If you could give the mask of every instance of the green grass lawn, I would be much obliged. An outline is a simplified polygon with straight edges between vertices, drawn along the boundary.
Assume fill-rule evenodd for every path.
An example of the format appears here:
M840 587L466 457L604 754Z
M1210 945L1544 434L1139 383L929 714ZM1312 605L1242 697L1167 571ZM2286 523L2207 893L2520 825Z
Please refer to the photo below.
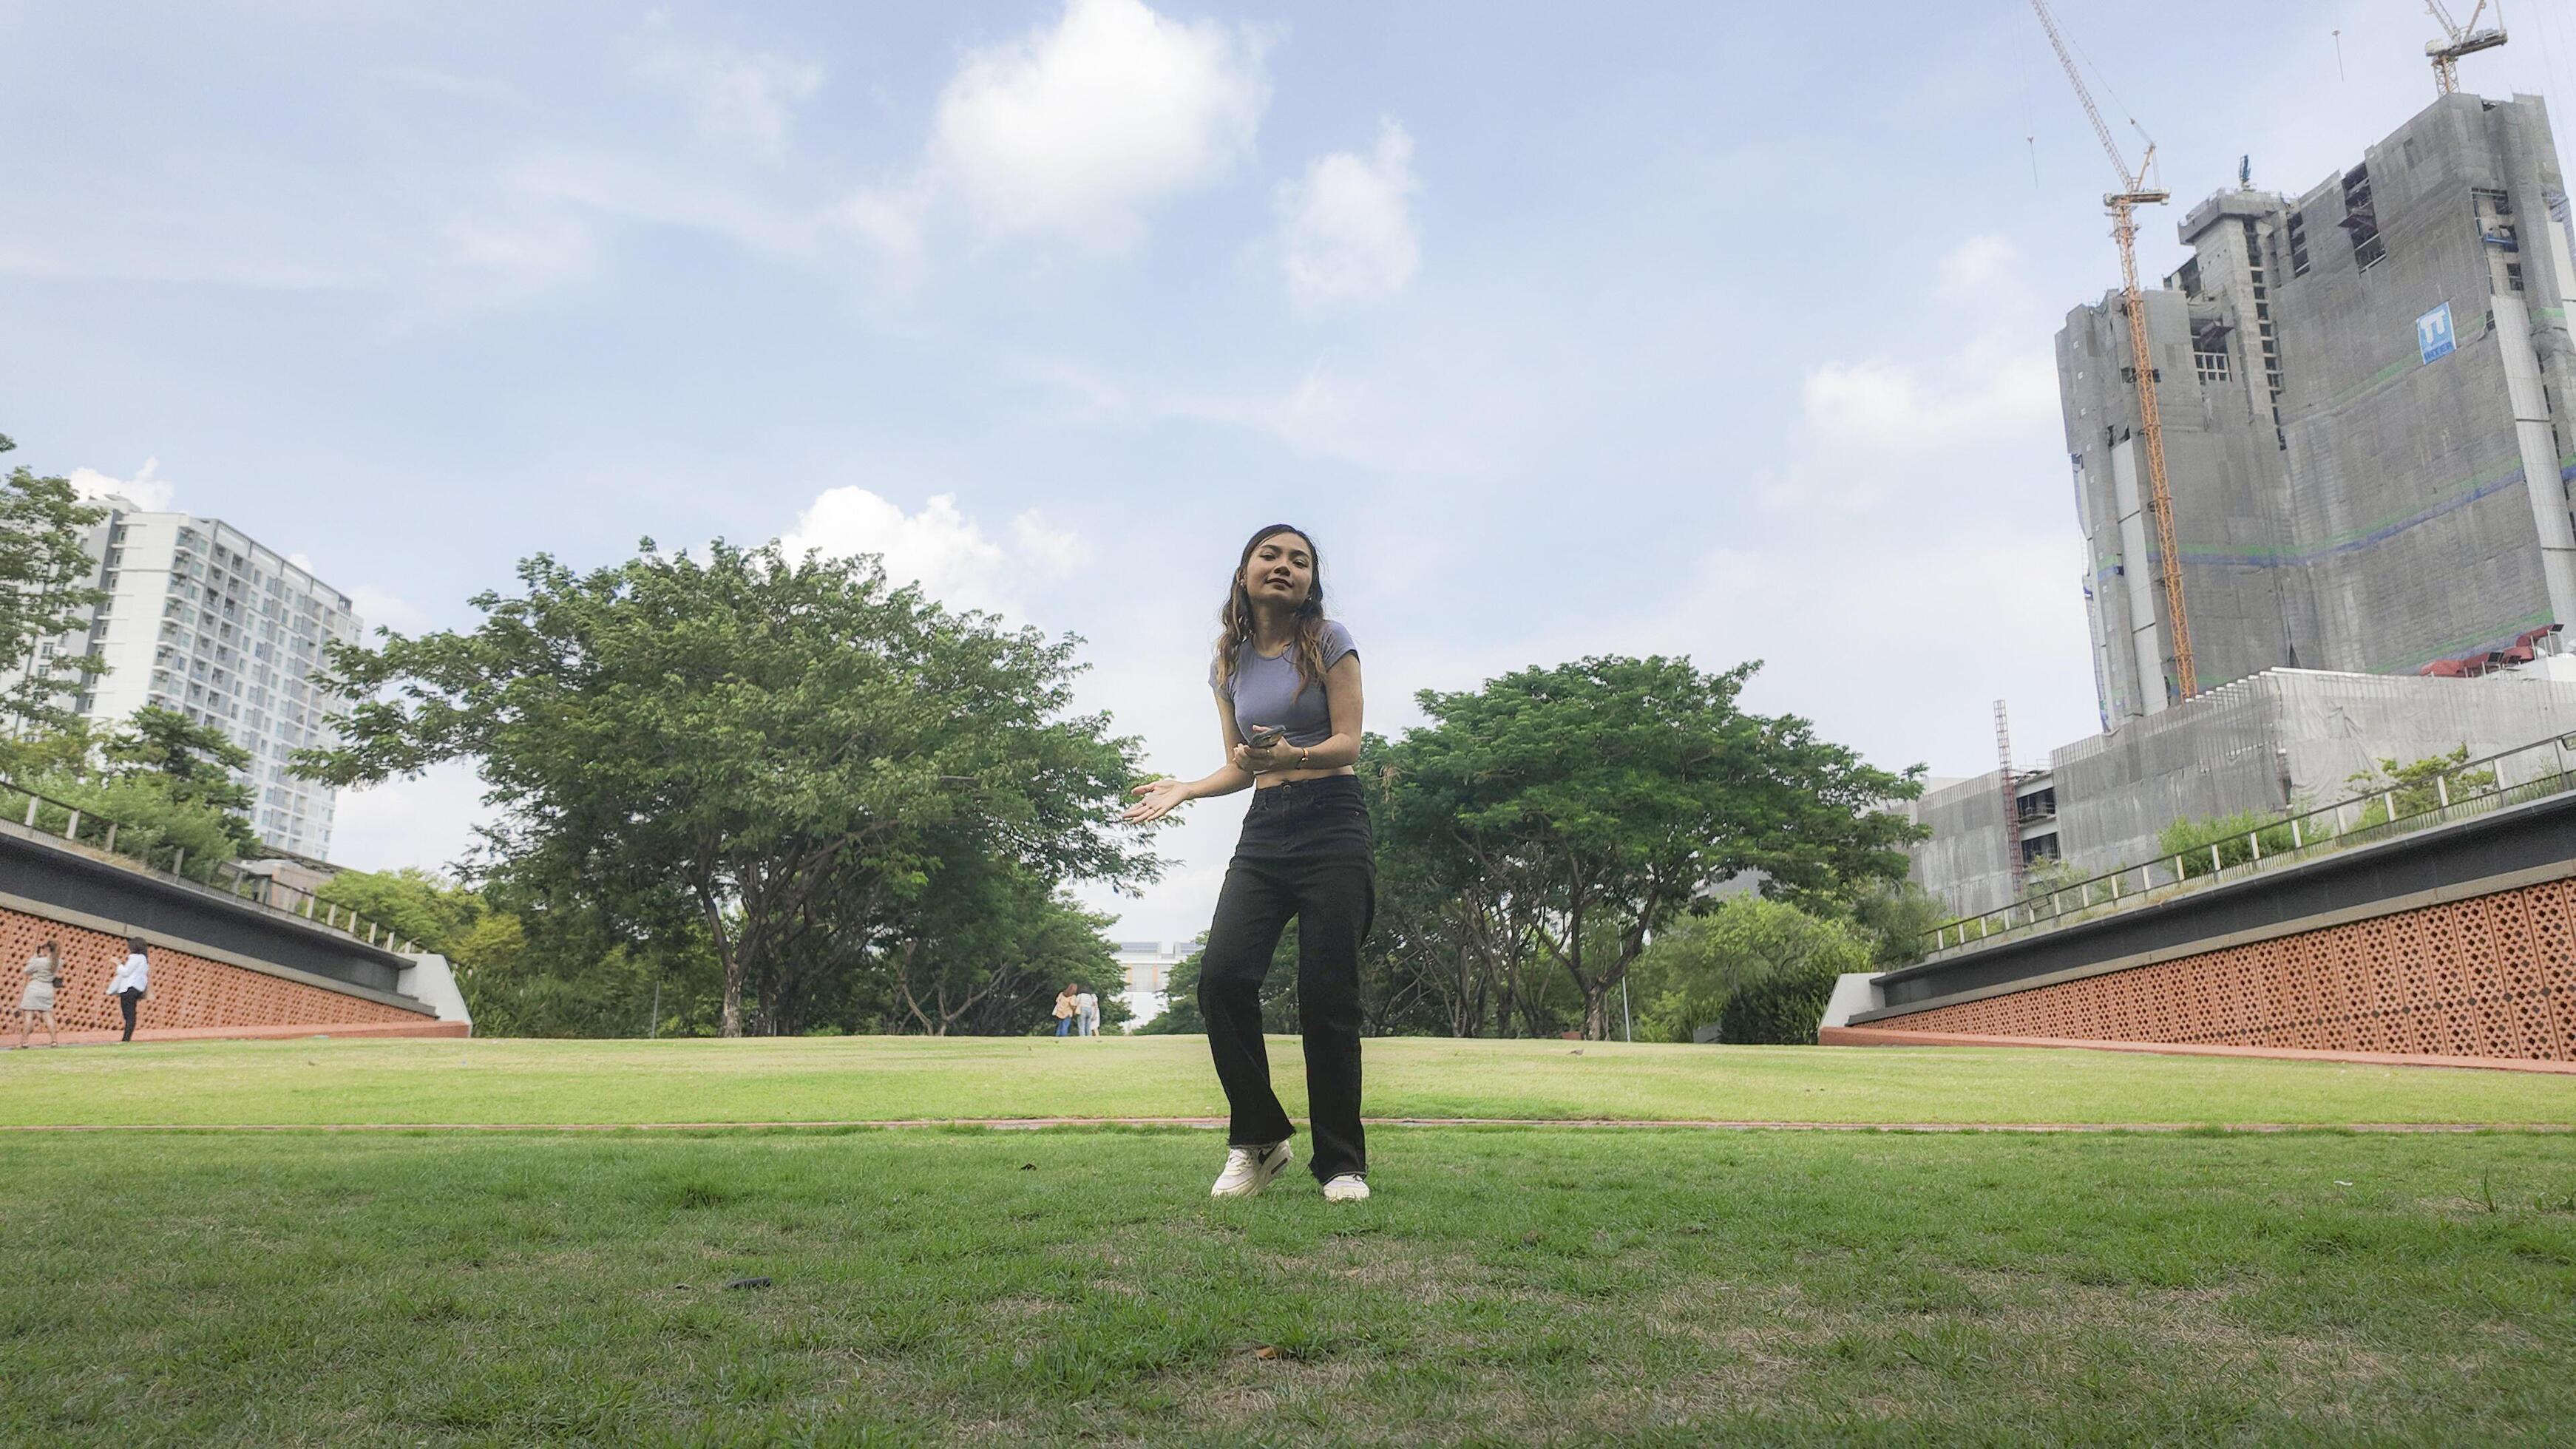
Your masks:
M61 1124L740 1122L1056 1116L1192 1116L1222 1113L1222 1100L1200 1038L951 1039L865 1037L715 1041L384 1040L162 1043L0 1053L0 1125ZM1758 1048L1394 1039L1367 1043L1368 1111L1379 1116L1698 1119L1896 1122L2294 1123L2435 1122L2576 1125L2576 1076L2026 1049ZM1271 1056L1291 1112L1303 1112L1301 1060L1294 1041L1275 1039Z
M1732 1134L1544 1129L1382 1129L1372 1136L1376 1201L1328 1210L1302 1170L1251 1202L1210 1203L1216 1139L1191 1130L0 1136L9 1228L0 1310L0 1439L10 1443L846 1443L1143 1440L1162 1442L2262 1441L2567 1444L2576 1430L2576 1141L2565 1136ZM2071 1085L2094 1062L2055 1057Z

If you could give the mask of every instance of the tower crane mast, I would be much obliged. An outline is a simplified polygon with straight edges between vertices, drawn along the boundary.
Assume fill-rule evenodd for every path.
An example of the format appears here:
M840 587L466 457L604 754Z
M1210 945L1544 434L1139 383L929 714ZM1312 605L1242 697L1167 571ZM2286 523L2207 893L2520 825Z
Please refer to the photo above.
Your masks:
M2121 258L2123 307L2129 333L2151 503L2160 558L2160 580L2180 699L2197 694L2193 654L2182 586L2181 563L2175 535L2154 368L2134 254L2136 206L2169 201L2171 192L2145 184L2155 156L2151 139L2136 171L2132 171L2087 87L2055 19L2044 0L2030 2L2120 182L2120 189L2104 196Z

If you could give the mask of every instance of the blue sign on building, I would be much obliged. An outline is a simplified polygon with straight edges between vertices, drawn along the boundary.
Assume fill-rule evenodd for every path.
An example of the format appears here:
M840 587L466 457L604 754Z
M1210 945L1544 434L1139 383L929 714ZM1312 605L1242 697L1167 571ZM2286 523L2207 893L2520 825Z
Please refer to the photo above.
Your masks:
M2453 352L2456 346L2450 307L2446 302L2419 317L2416 324L2422 363L2428 364Z

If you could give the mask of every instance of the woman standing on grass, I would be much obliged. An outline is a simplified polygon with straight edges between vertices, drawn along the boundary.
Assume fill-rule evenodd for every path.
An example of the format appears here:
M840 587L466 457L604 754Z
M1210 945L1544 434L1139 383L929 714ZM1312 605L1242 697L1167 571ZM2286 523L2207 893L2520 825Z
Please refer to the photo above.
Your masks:
M1055 1034L1059 1039L1068 1036L1073 1030L1076 1013L1075 998L1078 988L1078 983L1068 983L1060 992L1052 1008L1056 1026Z
M1375 892L1372 830L1355 772L1362 731L1361 663L1347 629L1326 618L1317 551L1304 531L1278 523L1252 535L1230 583L1209 678L1227 759L1216 771L1194 782L1165 778L1135 788L1141 799L1123 818L1148 823L1188 800L1254 790L1203 951L1199 995L1214 1064L1231 1108L1228 1160L1211 1193L1220 1198L1256 1194L1291 1161L1291 1125L1271 1086L1262 1027L1260 988L1288 919L1299 921L1298 993L1313 1131L1313 1170L1329 1202L1358 1201L1369 1197L1362 1123L1358 955L1372 922Z
M61 969L59 949L54 941L46 940L24 965L25 982L19 1008L21 1015L21 1049L28 1046L34 1018L42 1015L48 1034L49 1046L59 1046L53 1013Z
M148 961L145 942L140 936L129 939L129 953L108 985L107 994L119 1000L123 1023L122 1042L130 1043L136 1026L137 1004L148 992Z

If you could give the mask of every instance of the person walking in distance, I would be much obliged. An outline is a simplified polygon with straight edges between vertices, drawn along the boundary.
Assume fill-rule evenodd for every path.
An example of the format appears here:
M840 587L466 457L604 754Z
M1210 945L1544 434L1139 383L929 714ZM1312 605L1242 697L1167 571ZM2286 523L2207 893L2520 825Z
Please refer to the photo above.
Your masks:
M1079 988L1078 983L1068 983L1056 998L1052 1011L1056 1024L1055 1035L1061 1039L1074 1032L1077 1013L1076 999Z
M1080 1028L1078 1035L1095 1038L1099 1033L1100 1021L1100 1008L1098 996L1085 983L1075 983L1077 992L1075 1003Z
M34 1019L41 1014L47 1030L49 1046L59 1046L54 1015L55 998L61 971L60 952L54 940L46 940L24 965L25 979L19 1009L21 1016L21 1048L27 1048Z
M1125 820L1149 823L1189 800L1254 790L1203 949L1199 996L1214 1064L1230 1106L1228 1159L1211 1195L1246 1196L1261 1191L1291 1160L1292 1127L1270 1083L1259 991L1288 920L1299 922L1298 998L1313 1133L1311 1168L1332 1203L1369 1197L1363 1127L1358 956L1374 917L1373 833L1355 771L1364 723L1360 660L1348 630L1326 617L1319 557L1309 534L1279 523L1252 535L1230 580L1210 674L1226 763L1199 780L1162 779L1137 787Z
M140 936L129 939L129 953L109 983L106 994L119 1000L123 1023L122 1042L130 1043L136 1026L137 1004L148 992L148 961L145 942Z

